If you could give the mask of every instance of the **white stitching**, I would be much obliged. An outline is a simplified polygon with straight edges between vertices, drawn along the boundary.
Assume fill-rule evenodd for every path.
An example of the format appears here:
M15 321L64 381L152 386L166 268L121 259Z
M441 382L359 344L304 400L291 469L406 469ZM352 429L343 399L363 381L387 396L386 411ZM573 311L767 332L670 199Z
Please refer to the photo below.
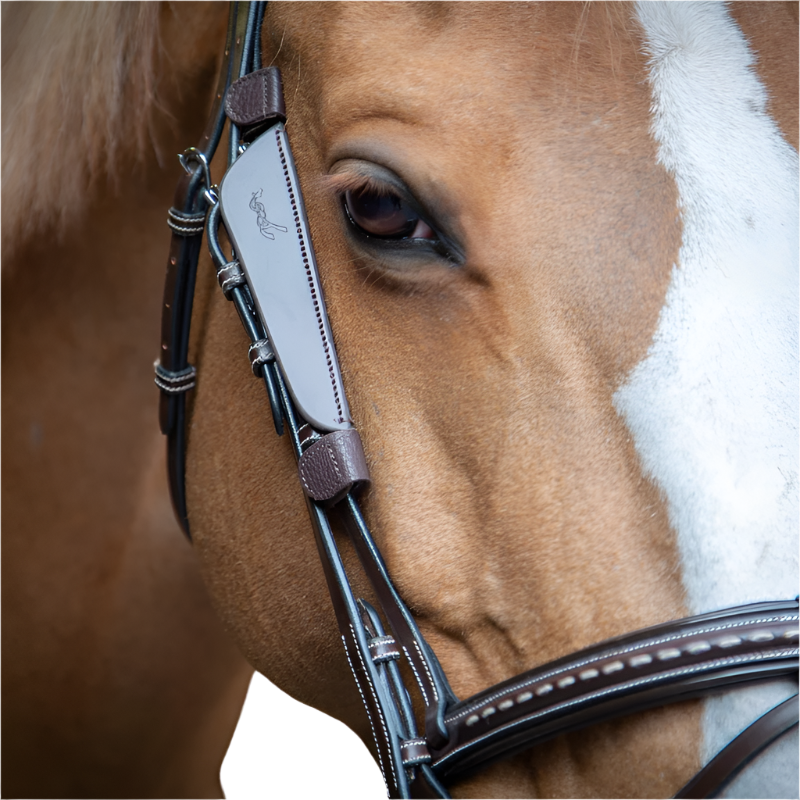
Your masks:
M399 786L394 768L392 753L392 745L380 705L377 698L373 685L360 651L360 648L356 647L357 654L361 663L362 669L365 676L374 700L386 741L389 752L389 761L393 779L395 786L399 788ZM352 622L349 626L355 641L356 637Z
M377 738L371 715L358 679L350 657L349 650L345 636L341 636L347 659L349 665L364 706L365 708L372 732L373 738L377 746ZM387 783L385 770L383 764L380 747L376 746L379 760L379 764L385 783Z
M411 659L407 648L403 644L403 650L406 656L407 661L411 667L423 696L423 698L426 708L429 704L427 694L423 683L416 668L412 659Z
M195 227L180 226L168 220L168 226L175 232L182 235L194 235L202 233L205 227L200 225Z
M562 709L611 694L664 679L671 678L711 669L717 666L725 666L752 659L752 656L733 656L694 666L664 672L582 695L576 698L546 708L498 727L473 740L458 747L437 761L437 767L452 759L454 755L466 748L474 746L487 738L520 725ZM759 653L756 660L766 660L790 656L799 654L797 649L791 649L765 655Z
M425 658L422 653L421 649L416 639L414 639L414 644L416 649L419 654L421 660L427 674L433 692L435 701L438 702L439 698L435 683L433 679Z
M572 671L597 662L643 649L649 649L667 642L690 638L731 628L773 623L789 622L798 619L798 615L784 614L779 616L742 621L725 625L700 629L689 632L647 641L643 643L616 650L609 651L599 655L539 675L521 683L483 699L478 703L465 709L454 715L445 717L448 722L452 722L476 711L486 704L490 704L496 700L508 694L513 694L521 689L565 672Z
M180 386L172 386L161 381L159 377L155 377L154 381L157 387L163 391L172 394L179 394L195 388L196 384L194 381Z
M334 468L336 473L339 478L341 478L341 474L338 465L337 459L333 449L331 446L329 441L325 441L325 445L328 452L333 463Z

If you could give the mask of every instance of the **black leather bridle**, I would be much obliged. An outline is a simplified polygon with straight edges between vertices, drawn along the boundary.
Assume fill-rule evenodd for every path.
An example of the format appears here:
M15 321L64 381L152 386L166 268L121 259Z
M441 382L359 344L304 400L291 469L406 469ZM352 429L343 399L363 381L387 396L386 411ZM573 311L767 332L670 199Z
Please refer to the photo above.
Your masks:
M347 659L369 718L380 765L391 797L449 797L444 784L490 762L564 733L640 710L698 696L732 685L798 675L798 601L794 600L758 603L671 622L610 640L524 673L461 701L455 696L437 659L394 586L354 496L362 474L354 467L351 481L320 501L306 488L306 501ZM222 289L234 305L251 340L250 359L254 373L264 381L277 434L287 433L302 469L317 444L346 459L340 434L315 430L298 411L284 375L270 345L250 286L235 257L227 258L217 238L220 215L218 188L212 185L208 166L219 144L226 121L226 96L246 76L264 102L239 118L229 108L229 166L258 137L286 118L277 69L260 69L260 38L265 2L232 2L225 53L211 118L200 143L180 156L185 170L167 219L173 232L165 287L160 358L156 363L156 382L161 390L160 424L168 439L168 469L174 508L186 535L190 536L184 487L186 392L195 385L195 370L187 361L196 271L204 230ZM676 796L711 797L751 758L798 722L796 695L760 718L721 752ZM334 514L344 525L383 614L354 594L330 525ZM423 711L418 724L409 686Z

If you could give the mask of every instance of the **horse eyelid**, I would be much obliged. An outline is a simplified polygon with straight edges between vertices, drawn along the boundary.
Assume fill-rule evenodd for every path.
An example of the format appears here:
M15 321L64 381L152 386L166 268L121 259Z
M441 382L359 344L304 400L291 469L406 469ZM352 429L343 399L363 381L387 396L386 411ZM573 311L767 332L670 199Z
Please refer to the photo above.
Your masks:
M380 195L386 195L400 191L389 183L378 180L371 176L355 172L341 172L324 176L321 181L322 188L330 194L341 197L348 191L361 191L368 190Z
M361 227L353 218L349 210L345 199L347 192L359 193L367 191L380 196L394 196L407 205L417 214L420 221L434 234L434 238L428 241L438 241L442 240L435 226L428 221L428 215L424 213L411 192L398 186L391 182L358 172L342 172L323 176L322 185L324 190L333 194L343 206L349 222L361 232ZM364 235L371 236L368 231L363 231Z

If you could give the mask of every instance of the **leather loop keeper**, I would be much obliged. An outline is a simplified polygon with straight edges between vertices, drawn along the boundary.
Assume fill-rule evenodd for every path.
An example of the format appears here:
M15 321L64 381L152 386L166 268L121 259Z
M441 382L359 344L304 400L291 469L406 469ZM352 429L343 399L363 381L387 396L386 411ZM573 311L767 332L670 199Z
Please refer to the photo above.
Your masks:
M381 663L387 661L396 660L400 660L400 653L396 641L390 636L382 636L371 639L368 644L370 654L374 663Z
M225 113L238 126L247 127L268 121L285 121L286 117L280 72L276 67L268 67L246 75L235 81L228 89L225 99Z
M312 500L332 505L339 501L355 488L370 481L369 474L360 437L355 428L331 433L324 436L308 448L300 457L298 466L302 485L305 492Z
M420 764L431 763L431 756L424 739L412 739L401 742L400 749L402 761L405 767L415 766Z

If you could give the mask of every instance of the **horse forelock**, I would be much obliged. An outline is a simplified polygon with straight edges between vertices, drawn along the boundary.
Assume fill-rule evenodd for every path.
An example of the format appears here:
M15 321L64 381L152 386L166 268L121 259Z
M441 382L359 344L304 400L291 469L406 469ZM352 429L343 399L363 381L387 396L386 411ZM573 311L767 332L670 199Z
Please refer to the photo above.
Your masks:
M676 179L684 224L682 247L651 349L614 398L633 435L645 469L665 495L672 525L677 532L688 602L692 613L763 599L794 596L797 592L798 466L798 194L797 155L767 112L768 96L754 69L756 59L739 27L722 4L641 3L638 8L651 58L650 75L654 100L653 132L659 144L659 158ZM790 686L759 689L755 695L728 695L708 703L705 720L705 757L713 755L743 725L793 690ZM761 776L743 792L755 791ZM768 770L791 777L792 770Z

